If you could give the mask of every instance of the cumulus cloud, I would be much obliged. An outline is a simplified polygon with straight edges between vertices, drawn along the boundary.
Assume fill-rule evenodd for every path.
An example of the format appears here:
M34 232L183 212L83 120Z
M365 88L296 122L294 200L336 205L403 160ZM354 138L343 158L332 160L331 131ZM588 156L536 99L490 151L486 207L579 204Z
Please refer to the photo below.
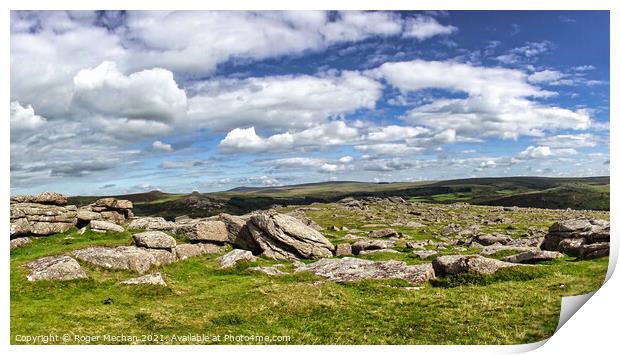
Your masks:
M548 41L542 41L538 42L527 42L525 45L518 47L512 49L506 53L495 58L499 61L504 64L520 64L529 62L536 61L539 56L545 53L550 51L552 48L552 43Z
M407 113L404 118L411 123L439 129L454 129L457 135L474 138L485 137L516 138L521 135L542 136L544 130L571 129L586 129L592 124L587 110L579 110L573 111L559 107L543 105L532 99L554 96L553 92L543 90L528 83L526 74L514 69L480 67L459 63L415 60L408 62L385 63L378 68L370 71L370 75L384 79L404 93L432 88L467 93L467 98L447 99L438 99L430 103L418 106Z
M434 17L419 15L408 19L405 28L403 35L405 37L415 38L419 40L423 40L440 35L448 35L458 31L455 26L440 24Z
M415 147L409 146L405 144L399 143L381 143L383 144L359 145L354 148L360 151L379 155L400 156L409 155L413 155L421 153L424 149L419 147Z
M152 144L152 149L156 151L169 152L173 151L172 145L170 144L164 143L160 141L154 141Z
M562 134L560 135L550 136L537 139L536 143L540 145L547 146L551 148L575 148L592 147L597 146L598 138L591 134Z
M34 130L39 128L46 123L46 119L45 118L36 114L32 105L23 106L17 101L10 102L10 126L12 138L18 138L17 136L22 133Z
M526 149L518 154L517 158L524 159L535 159L544 158L552 156L563 156L577 154L576 150L571 148L556 149L552 149L548 146L528 146Z
M76 105L93 113L105 116L133 119L151 120L163 122L172 122L176 117L184 116L187 108L187 99L184 90L179 88L174 80L172 72L157 68L136 72L127 76L121 73L114 62L105 61L94 68L80 70L73 80L74 86L73 101Z
M292 75L265 77L260 78L211 80L201 83L196 89L200 92L189 100L189 117L192 122L198 125L220 130L248 126L258 126L262 128L301 127L308 127L321 122L325 122L329 117L349 113L363 108L372 109L381 94L381 84L356 72L345 71L338 75L328 75L320 77L305 75L294 76Z

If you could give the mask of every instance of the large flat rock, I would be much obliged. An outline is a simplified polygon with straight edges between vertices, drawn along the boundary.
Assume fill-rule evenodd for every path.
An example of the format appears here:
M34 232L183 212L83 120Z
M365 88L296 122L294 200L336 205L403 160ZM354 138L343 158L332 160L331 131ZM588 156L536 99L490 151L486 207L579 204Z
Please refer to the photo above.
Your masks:
M27 277L28 281L49 280L71 280L84 278L88 277L85 272L77 261L69 256L63 255L59 255L57 256L49 256L41 258L27 264L26 267L30 269L31 273Z
M92 247L74 251L73 254L77 259L108 269L115 269L134 270L143 273L150 269L156 262L155 257L145 249L140 248L133 246L123 246L115 248L105 247Z

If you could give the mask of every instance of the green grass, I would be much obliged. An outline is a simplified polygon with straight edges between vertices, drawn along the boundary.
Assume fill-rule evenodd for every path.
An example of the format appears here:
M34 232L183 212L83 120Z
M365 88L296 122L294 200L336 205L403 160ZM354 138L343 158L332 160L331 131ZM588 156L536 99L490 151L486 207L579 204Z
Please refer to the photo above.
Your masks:
M401 280L338 283L326 281L309 273L301 273L272 277L244 270L251 265L272 265L276 261L260 259L255 263L244 263L229 270L219 270L214 255L195 257L160 268L169 286L121 286L118 282L137 275L130 271L111 271L83 265L90 277L85 280L58 282L45 281L27 282L24 264L41 256L64 252L89 245L125 245L129 243L130 233L97 234L89 231L81 236L72 232L38 239L29 245L11 253L11 342L15 343L15 335L51 334L71 334L71 343L85 343L84 339L74 339L73 335L135 335L137 339L114 340L96 339L93 343L160 343L184 343L173 335L199 334L222 335L212 343L234 343L223 335L277 335L290 337L290 341L280 341L275 343L310 344L511 344L533 342L549 337L557 324L561 296L581 294L597 289L605 278L607 258L583 261L562 260L535 267L501 271L492 276L463 275L456 277L436 280L418 290L408 289L409 284ZM421 262L403 253L401 260L410 263ZM374 254L371 259L395 258L394 255ZM292 267L288 262L283 270L291 272ZM150 334L158 337L140 338Z

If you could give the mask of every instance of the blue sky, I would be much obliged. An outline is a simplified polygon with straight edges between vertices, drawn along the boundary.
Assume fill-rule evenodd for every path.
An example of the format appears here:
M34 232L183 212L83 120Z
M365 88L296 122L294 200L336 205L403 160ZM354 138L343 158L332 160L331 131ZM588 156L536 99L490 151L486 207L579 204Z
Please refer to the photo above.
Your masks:
M11 12L11 194L52 190L70 194L112 194L154 190L181 192L223 190L238 186L270 186L332 180L407 181L492 176L592 176L609 175L609 12L597 11L252 12L73 12Z

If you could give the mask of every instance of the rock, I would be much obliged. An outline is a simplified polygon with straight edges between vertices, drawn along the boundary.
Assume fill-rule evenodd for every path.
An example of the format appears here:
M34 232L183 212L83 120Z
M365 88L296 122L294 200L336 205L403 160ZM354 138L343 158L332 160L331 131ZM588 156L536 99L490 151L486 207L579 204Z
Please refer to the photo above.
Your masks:
M438 253L437 251L429 250L418 250L411 253L421 259L425 259Z
M445 256L440 256L433 260L432 264L436 275L439 276L455 275L463 273L491 274L495 273L498 269L508 267L516 266L519 264L515 264L501 261L476 255L447 255Z
M484 234L473 237L472 241L480 244L484 246L492 245L498 243L504 245L508 244L512 242L512 238L510 236L498 234Z
M106 220L114 223L121 224L126 223L126 219L124 214L114 210L110 211L102 211L100 212L102 220Z
M151 230L168 231L172 231L177 225L173 222L167 221L162 217L138 217L131 220L127 227L129 229Z
M330 259L326 258L307 265L297 265L296 272L308 271L320 276L322 276L334 281L346 281L370 279L404 279L415 285L421 284L429 280L435 276L431 264L421 265L408 265L404 262L392 260L386 261L373 261L349 257L345 257L340 259Z
M67 198L63 195L58 193L52 192L44 192L37 195L19 195L11 197L11 203L30 203L45 204L62 206L67 204Z
M534 263L538 262L551 260L562 257L564 255L560 252L537 250L531 250L533 251L528 251L515 255L506 257L501 260L503 261L513 263Z
M334 246L319 232L309 227L295 218L288 215L271 212L260 212L251 216L248 226L250 232L262 251L262 255L275 259L317 258L327 257L331 257Z
M228 253L218 258L219 263L221 268L229 268L235 266L239 262L245 261L246 262L252 262L256 261L256 258L250 251L238 249L234 249Z
M114 198L104 198L97 200L94 204L94 205L104 207L108 209L122 210L125 209L131 209L133 208L133 204L131 201L127 200L118 200Z
M274 266L267 267L261 266L257 266L255 267L251 267L247 268L247 270L261 272L271 276L284 275L288 273L286 273L281 271Z
M117 269L134 270L143 273L150 269L156 262L155 258L145 249L140 248L133 246L121 246L116 248L104 247L91 247L74 251L73 254L77 259L90 263L94 265L109 269Z
M420 228L425 227L427 226L423 224L418 222L412 221L410 221L405 224L405 227L412 228Z
M80 208L77 212L77 219L81 221L85 221L88 222L94 220L101 219L101 213L97 212L94 212L88 209L84 208Z
M128 285L147 284L152 285L156 285L167 286L161 274L158 271L157 273L149 274L126 280L121 282L121 284Z
M133 239L136 245L142 247L156 249L173 249L176 245L176 240L172 237L163 232L159 231L144 231L146 232L138 233L133 235Z
M12 239L10 241L10 251L12 251L18 248L20 248L32 242L32 239L28 237L22 237L18 238Z
M30 269L31 271L27 278L29 281L46 280L71 280L84 278L88 277L85 272L76 260L68 256L62 255L56 256L47 256L26 264L26 267Z
M569 219L554 223L549 229L541 244L541 250L558 251L572 256L585 257L597 257L609 255L610 229L609 221L592 219ZM591 247L588 245L595 245Z
M77 209L74 205L68 206L60 206L56 205L27 202L12 202L10 206L10 229L11 237L34 235L49 235L64 232L75 226L77 219ZM28 201L37 199L24 199Z
M395 245L393 241L383 240L360 240L352 243L352 250L353 254L358 254L362 251L369 250L386 249L391 248Z
M258 253L260 248L253 238L248 228L247 224L250 219L250 215L240 216L236 216L222 213L218 216L219 220L223 222L226 226L228 237L228 242L236 248L247 250Z
M525 246L503 245L491 245L489 246L484 246L479 253L481 255L485 255L485 256L494 254L498 252L507 250L519 252L523 252L534 251L539 250L539 248L534 246L529 246L531 247Z
M205 254L220 254L224 252L225 248L224 246L206 243L198 243L194 244L181 244L177 245L175 249L176 255L178 260L184 260L188 258Z
M368 237L373 238L397 238L402 237L400 233L392 229L384 229L382 230L372 231L368 233Z
M25 218L20 218L15 220L11 220L10 227L10 236L12 237L14 236L27 235L31 234L31 226L27 219Z
M147 251L153 258L152 266L160 266L169 264L177 261L176 251L172 250L160 249L150 249L148 248L143 250Z
M91 230L95 231L108 232L106 231L120 232L124 232L125 230L124 228L114 223L100 220L93 220L90 222Z
M43 236L52 234L63 233L74 227L75 223L65 223L43 222L36 222L31 225L31 233L35 235L39 235Z
M405 246L406 248L415 249L424 249L428 244L429 246L429 241L427 240L422 240L424 241L407 242L406 241Z
M177 223L174 232L176 234L185 235L190 241L197 242L219 242L223 243L228 241L228 231L224 222L215 220L184 220Z
M367 250L363 250L358 253L358 255L370 255L380 253L400 253L399 251L392 249L389 248L385 249Z
M347 243L342 243L337 245L336 244L335 255L338 256L348 256L352 255L352 249L351 244Z

